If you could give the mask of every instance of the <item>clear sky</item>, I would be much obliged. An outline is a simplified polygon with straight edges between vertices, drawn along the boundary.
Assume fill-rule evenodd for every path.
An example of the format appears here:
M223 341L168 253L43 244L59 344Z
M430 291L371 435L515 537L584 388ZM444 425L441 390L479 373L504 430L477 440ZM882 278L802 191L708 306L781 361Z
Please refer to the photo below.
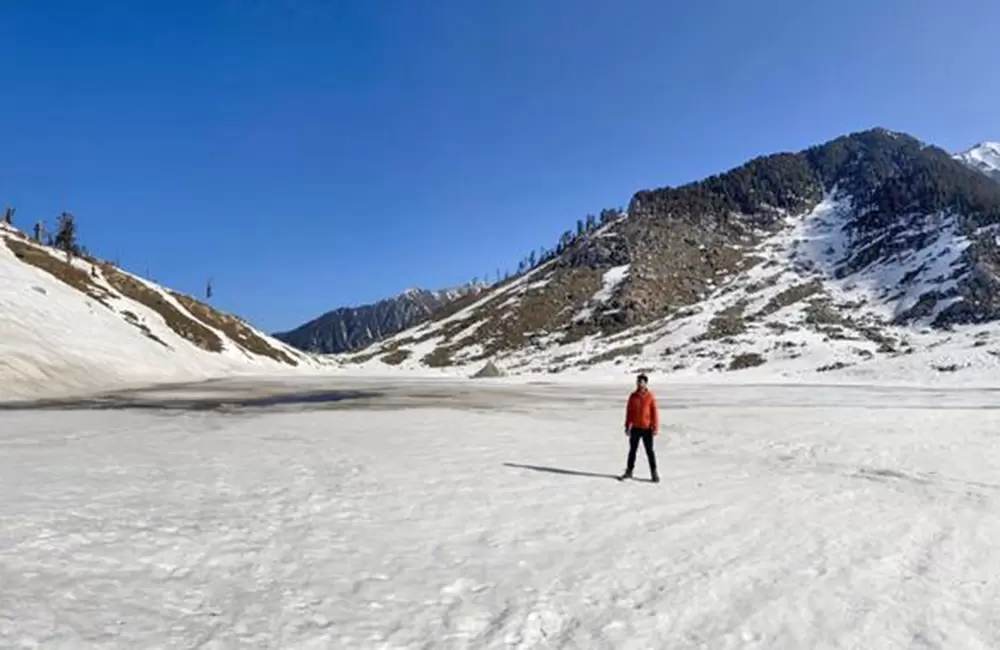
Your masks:
M203 0L87 2L14 0L0 4L0 203L14 204L22 228L67 209L77 215L81 241L99 255L179 290L199 294L210 276L215 282L215 304L270 330L290 328L335 306L367 302L417 285L432 288L454 285L515 264L528 251L551 243L578 219L603 207L624 206L637 189L679 184L738 165L754 155L801 148L847 132L878 126L905 131L954 151L1000 136L1000 3L995 0L696 0L432 0Z

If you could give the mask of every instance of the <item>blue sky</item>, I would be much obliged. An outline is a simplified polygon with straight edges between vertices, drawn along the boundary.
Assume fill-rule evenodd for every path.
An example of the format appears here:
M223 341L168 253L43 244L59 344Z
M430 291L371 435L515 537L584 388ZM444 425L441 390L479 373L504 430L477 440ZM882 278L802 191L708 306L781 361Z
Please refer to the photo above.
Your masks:
M81 241L97 254L179 290L199 294L209 276L215 281L215 304L272 331L292 327L335 306L367 302L414 286L447 287L515 264L527 251L549 244L588 212L623 205L637 189L679 184L738 165L756 154L797 149L876 124L907 132L953 150L1000 137L1000 83L996 63L1000 4L991 0L843 0L832 2L717 0L507 0L503 2L382 0L176 0L172 3L20 1L0 3L0 89L0 203L14 204L22 227L69 209L77 215Z

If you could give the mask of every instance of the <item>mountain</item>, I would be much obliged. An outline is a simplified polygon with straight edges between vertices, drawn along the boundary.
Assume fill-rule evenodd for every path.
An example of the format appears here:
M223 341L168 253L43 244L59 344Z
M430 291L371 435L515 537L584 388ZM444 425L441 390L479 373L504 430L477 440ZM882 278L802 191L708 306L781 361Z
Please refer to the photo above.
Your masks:
M90 256L67 257L65 253L39 244L11 226L0 223L0 400L40 398L124 387L138 383L192 380L244 372L260 373L320 366L322 362L260 332L241 319L219 311L191 297L160 286Z
M994 142L983 142L969 150L957 155L956 159L970 167L1000 182L1000 143Z
M354 307L342 307L326 313L290 331L277 333L274 337L304 351L327 354L344 352L362 348L386 337L406 329L431 317L463 298L477 295L485 289L485 284L469 284L458 288L435 291L413 288L393 297L371 304Z
M996 364L1000 348L992 343L1000 313L1000 186L944 151L908 135L880 128L844 136L799 152L763 156L727 172L691 184L636 192L623 216L575 238L548 261L488 291L460 309L437 316L344 359L348 364L467 370L494 359L506 372L584 371L601 366L683 373L740 370L764 365L796 372L830 371L887 360L902 364L910 354L947 369L956 364L939 360L960 346L959 363Z

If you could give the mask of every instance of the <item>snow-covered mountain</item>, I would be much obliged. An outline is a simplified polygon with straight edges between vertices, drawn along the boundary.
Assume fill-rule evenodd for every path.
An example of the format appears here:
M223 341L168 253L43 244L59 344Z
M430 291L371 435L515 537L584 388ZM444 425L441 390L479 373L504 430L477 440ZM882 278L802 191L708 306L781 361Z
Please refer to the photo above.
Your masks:
M1000 142L982 142L976 146L962 153L956 155L956 159L970 167L985 174L1000 182Z
M91 257L68 259L64 252L38 244L7 224L0 224L0 400L37 398L116 388L136 384L200 379L214 376L316 367L324 363L258 331L245 322L180 293L162 287Z
M625 216L577 239L560 254L447 315L438 316L345 359L356 365L451 369L464 373L492 359L509 372L581 372L601 367L630 372L639 368L684 374L759 369L766 373L866 372L875 365L905 377L914 364L946 373L969 365L1000 369L1000 186L943 151L904 134L876 129L839 138L806 151L762 157L730 171L687 186L637 192Z
M415 287L407 290L398 295L371 304L353 307L342 307L326 313L290 331L273 334L276 338L305 351L319 353L340 353L358 349L413 326L439 313L465 298L477 295L487 288L484 284L471 283L458 287L441 290L427 290Z

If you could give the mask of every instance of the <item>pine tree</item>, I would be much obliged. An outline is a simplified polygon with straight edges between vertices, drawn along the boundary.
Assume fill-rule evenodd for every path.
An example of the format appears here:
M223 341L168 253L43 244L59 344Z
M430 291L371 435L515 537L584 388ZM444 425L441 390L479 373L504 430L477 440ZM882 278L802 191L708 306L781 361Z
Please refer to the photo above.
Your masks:
M80 251L76 238L76 232L75 219L71 213L63 212L58 219L57 231L53 240L53 245L58 248L64 251L69 255L79 255Z
M12 225L14 216L16 209L13 207L8 206L5 210L4 215L4 222L8 225Z
M206 300L211 300L213 293L212 282L210 278L206 284L205 294L206 296Z
M42 221L37 221L33 227L33 238L37 243L41 243L44 230L44 225Z
M576 237L581 237L585 232L585 223L583 219L578 219L576 223Z
M586 231L589 232L596 230L597 226L597 218L592 214L588 214L586 217Z
M573 234L568 230L564 231L559 240L557 249L557 253L561 254L564 251L570 246L573 240Z

